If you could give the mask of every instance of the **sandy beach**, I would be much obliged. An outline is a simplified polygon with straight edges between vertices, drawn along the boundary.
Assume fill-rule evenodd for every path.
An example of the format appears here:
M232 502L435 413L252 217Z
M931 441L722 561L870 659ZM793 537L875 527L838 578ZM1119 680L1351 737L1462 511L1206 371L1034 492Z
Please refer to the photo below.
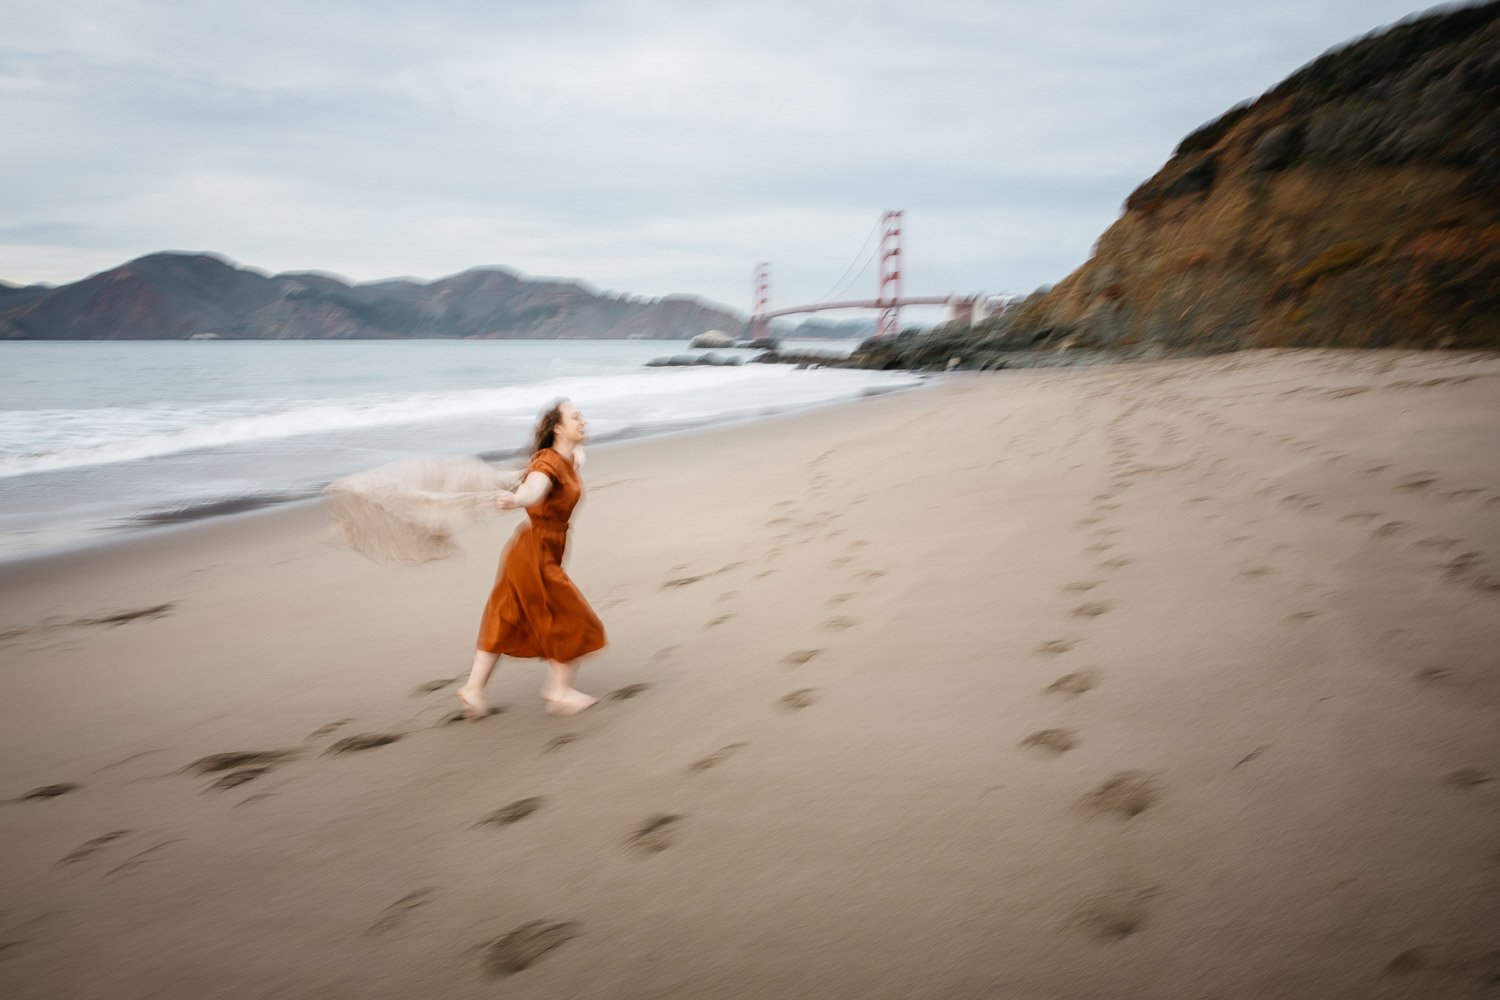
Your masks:
M540 663L503 660L488 693L501 712L476 722L452 722L495 561L518 516L500 515L464 535L464 559L387 569L318 542L326 516L314 506L232 517L0 569L0 825L0 994L17 998L777 998L1167 998L1494 997L1500 986L1500 355L1275 351L1114 367L950 376L930 386L798 415L594 449L568 567L607 625L611 645L581 670L578 685L604 701L572 719L542 714Z

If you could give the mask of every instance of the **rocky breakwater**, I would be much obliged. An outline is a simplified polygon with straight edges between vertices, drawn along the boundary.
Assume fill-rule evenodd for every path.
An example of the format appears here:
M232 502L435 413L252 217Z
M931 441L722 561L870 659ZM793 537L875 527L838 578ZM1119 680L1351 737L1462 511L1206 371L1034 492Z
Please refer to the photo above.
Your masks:
M646 362L646 367L680 367L703 366L737 366L744 363L741 357L730 355L721 355L710 353L692 354L688 353L659 357Z
M1261 96L1228 112L1183 138L1164 167L1130 194L1121 217L1098 239L1093 257L1050 290L1032 295L1010 313L977 326L865 343L851 360L862 367L944 369L956 357L964 368L1003 367L1272 347L1500 348L1500 3L1491 2L1422 16L1330 51Z

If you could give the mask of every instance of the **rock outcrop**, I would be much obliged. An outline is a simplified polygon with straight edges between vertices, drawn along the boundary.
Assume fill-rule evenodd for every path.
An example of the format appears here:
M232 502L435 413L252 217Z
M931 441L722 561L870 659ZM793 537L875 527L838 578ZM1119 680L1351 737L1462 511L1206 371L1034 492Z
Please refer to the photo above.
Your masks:
M1276 346L1500 347L1500 2L1421 17L1326 54L1256 100L1230 111L1184 138L1164 168L1129 195L1123 216L1099 239L1093 258L1048 293L1024 304L1004 327L1012 343L1080 348L1151 346L1174 351Z
M719 349L725 349L734 347L736 342L734 338L721 330L714 329L701 333L692 339L690 346L694 348Z
M1184 138L1166 164L1128 197L1121 217L1100 237L1090 260L1050 290L1034 294L1007 315L978 326L865 344L853 361L871 367L943 368L956 356L965 368L1070 363L1098 356L1126 357L1284 346L1500 348L1500 3L1490 2L1416 18L1326 53L1251 103L1238 106Z

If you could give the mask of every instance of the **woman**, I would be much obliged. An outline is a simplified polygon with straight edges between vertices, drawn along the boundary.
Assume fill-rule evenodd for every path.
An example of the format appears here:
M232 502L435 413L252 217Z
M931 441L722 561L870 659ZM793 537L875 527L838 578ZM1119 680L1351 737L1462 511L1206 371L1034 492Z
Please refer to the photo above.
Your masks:
M587 424L576 405L563 399L543 413L535 430L534 452L521 485L513 491L501 491L495 502L500 509L526 508L530 519L515 532L502 557L497 579L483 614L474 661L467 683L456 691L468 717L477 718L488 713L483 690L501 655L547 659L551 673L541 691L549 713L571 715L598 701L573 687L579 657L605 647L604 626L561 567L571 514L582 494L581 470Z

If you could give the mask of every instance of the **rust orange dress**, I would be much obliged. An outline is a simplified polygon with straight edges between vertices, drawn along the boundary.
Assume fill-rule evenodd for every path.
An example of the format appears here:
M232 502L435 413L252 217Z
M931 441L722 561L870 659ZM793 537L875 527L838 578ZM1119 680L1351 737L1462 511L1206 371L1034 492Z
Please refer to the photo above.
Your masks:
M526 472L540 471L553 482L544 501L527 511L529 519L518 528L501 557L497 579L483 613L477 646L480 650L521 658L539 658L567 662L606 646L603 624L561 566L572 512L583 493L582 482L570 461L550 448L536 452Z

